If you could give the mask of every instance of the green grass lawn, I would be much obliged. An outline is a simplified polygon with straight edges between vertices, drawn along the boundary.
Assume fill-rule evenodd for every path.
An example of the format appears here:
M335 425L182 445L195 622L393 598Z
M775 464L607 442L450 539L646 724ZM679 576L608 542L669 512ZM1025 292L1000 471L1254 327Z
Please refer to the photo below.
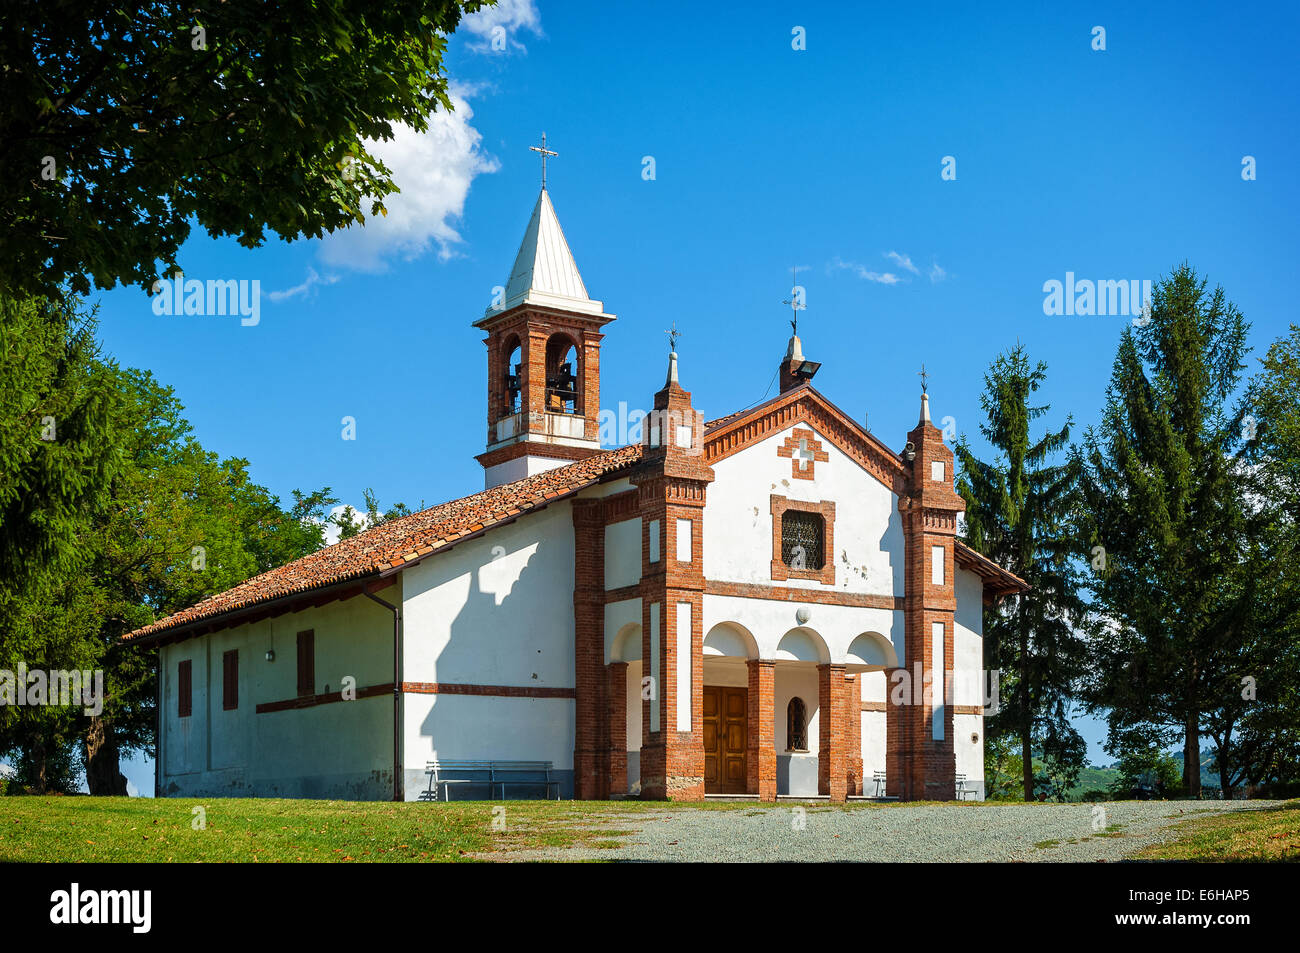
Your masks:
M1138 853L1134 859L1150 860L1221 861L1300 861L1300 801L1292 801L1283 805L1262 810L1192 819L1176 826L1177 839L1169 843L1150 846Z
M580 826L585 813L638 808L628 804L583 805L580 812L569 802L529 802L440 804L257 799L169 799L58 797L0 797L0 861L41 862L419 862L475 859L470 855L514 848L584 844L599 846L611 831L592 832ZM196 830L200 819L194 808L202 807L204 826Z

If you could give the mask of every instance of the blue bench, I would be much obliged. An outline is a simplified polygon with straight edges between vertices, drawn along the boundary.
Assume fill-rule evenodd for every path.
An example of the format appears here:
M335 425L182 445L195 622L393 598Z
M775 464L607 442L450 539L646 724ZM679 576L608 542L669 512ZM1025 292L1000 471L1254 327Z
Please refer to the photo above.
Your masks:
M426 772L429 776L429 788L420 795L420 800L438 800L440 789L443 801L448 801L451 787L456 785L485 786L488 799L493 799L498 789L502 800L506 799L507 790L542 791L542 796L549 799L553 789L555 799L559 800L559 781L553 777L553 763L548 761L476 760L435 760L426 763Z

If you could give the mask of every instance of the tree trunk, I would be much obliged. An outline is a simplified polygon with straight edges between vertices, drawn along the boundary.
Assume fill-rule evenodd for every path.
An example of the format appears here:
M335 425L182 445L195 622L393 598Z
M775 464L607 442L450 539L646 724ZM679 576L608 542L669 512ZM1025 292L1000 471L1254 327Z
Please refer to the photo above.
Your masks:
M86 768L86 782L91 796L127 796L127 780L120 770L119 761L120 753L112 727L102 716L92 717L84 736Z
M48 778L48 763L46 746L43 742L39 742L30 749L31 793L37 795L43 795L47 792Z
M1199 745L1199 713L1193 713L1188 716L1185 728L1184 761L1183 779L1186 796L1193 799L1199 799L1201 795L1201 786L1200 777L1201 769Z
M1028 636L1022 621L1020 637L1020 653L1019 657L1020 677L1018 688L1019 698L1023 785L1025 801L1032 801L1034 797L1034 776L1032 762L1032 714L1030 710L1029 688L1027 672Z

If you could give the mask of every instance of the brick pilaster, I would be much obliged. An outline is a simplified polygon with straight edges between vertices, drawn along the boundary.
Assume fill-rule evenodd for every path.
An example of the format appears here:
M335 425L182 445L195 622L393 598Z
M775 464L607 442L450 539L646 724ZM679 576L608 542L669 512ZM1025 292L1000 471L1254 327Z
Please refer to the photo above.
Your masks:
M950 706L944 708L944 738L932 738L932 720L936 705L943 705L946 674L952 670L955 599L955 553L956 515L966 507L953 488L953 455L929 417L928 397L923 396L921 421L908 435L911 459L904 462L908 469L905 497L898 502L905 536L905 657L909 690L896 732L891 732L890 763L899 763L900 777L889 781L891 791L906 799L952 799L955 795L955 753ZM942 550L943 582L934 579L935 548ZM943 649L939 655L934 652L933 628L943 625ZM891 739L896 739L900 747L895 753Z
M774 672L775 662L771 660L751 659L747 661L748 675L748 700L747 793L758 795L762 801L776 801L776 753L775 749Z
M606 694L607 679L604 663L604 501L577 499L572 506L575 537L575 577L574 600L575 634L575 726L574 777L576 799L596 799L608 796L608 770L604 769L608 750L608 728Z
M847 793L851 795L860 795L864 793L861 717L861 679L856 675L845 675L845 715L847 746Z

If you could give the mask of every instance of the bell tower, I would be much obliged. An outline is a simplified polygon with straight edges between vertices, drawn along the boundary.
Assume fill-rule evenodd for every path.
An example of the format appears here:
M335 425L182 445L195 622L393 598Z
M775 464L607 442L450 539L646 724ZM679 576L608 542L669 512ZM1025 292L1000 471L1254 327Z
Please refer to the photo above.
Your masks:
M616 317L604 312L602 303L589 297L547 192L543 184L506 286L498 289L492 305L474 326L486 332L488 360L487 448L476 458L484 468L486 489L585 458L599 451L599 354L603 327Z

